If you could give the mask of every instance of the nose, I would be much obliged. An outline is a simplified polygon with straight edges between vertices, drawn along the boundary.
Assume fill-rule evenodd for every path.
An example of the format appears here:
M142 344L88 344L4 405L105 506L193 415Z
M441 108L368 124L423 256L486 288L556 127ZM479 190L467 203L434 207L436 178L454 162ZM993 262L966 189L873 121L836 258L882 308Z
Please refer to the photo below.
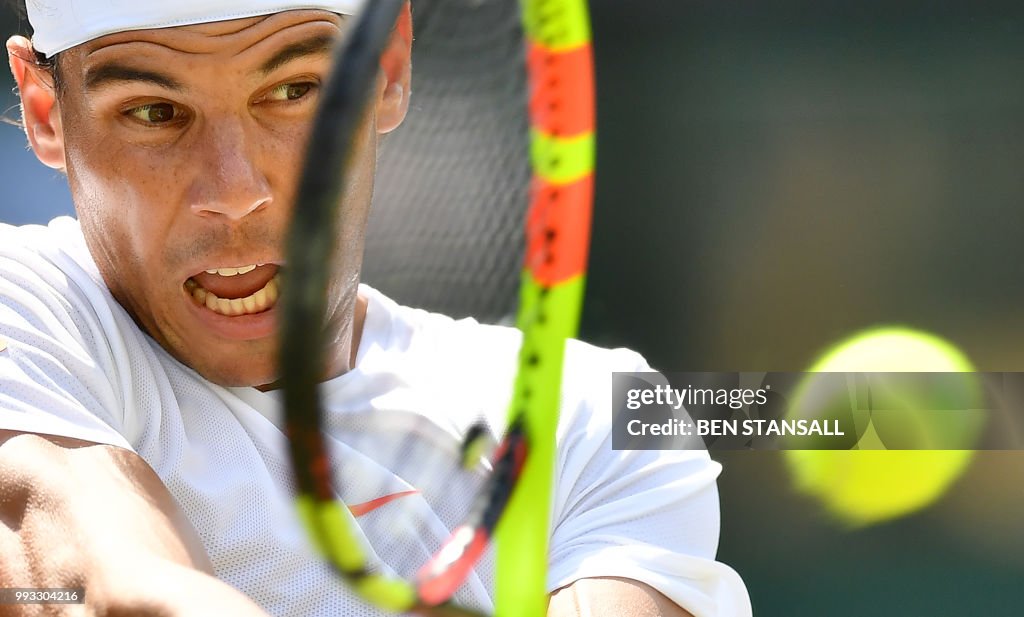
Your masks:
M215 123L211 123L199 140L199 146L194 153L197 171L186 195L193 213L205 217L223 217L233 221L241 220L248 215L269 205L272 201L272 194L266 175L261 171L259 144L247 134L242 119L222 119Z

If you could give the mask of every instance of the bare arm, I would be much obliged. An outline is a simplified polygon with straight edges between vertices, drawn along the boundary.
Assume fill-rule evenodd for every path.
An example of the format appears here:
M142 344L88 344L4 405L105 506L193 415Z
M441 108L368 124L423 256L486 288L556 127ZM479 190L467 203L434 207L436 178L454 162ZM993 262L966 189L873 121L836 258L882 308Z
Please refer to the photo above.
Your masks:
M265 615L259 608L242 594L213 577L211 565L193 528L158 477L142 459L127 450L65 438L0 431L0 587L84 587L88 615ZM0 615L32 615L40 605L0 606ZM48 605L47 609L64 608L70 612L82 609L73 605Z
M548 617L692 617L692 615L646 584L622 578L594 578L580 580L557 591L552 595L549 604Z

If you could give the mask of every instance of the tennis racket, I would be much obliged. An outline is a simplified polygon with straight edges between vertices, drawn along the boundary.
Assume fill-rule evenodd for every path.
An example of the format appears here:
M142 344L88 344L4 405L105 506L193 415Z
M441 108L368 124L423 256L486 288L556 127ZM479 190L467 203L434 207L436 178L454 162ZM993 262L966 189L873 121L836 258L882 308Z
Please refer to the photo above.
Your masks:
M412 581L381 574L373 568L361 544L357 524L333 491L322 430L323 413L317 386L326 359L321 332L308 324L324 323L329 260L339 224L336 205L345 174L349 145L362 119L377 72L379 58L405 0L376 0L368 2L338 54L333 73L324 90L311 136L287 249L289 268L282 297L281 380L285 393L287 434L298 487L298 508L315 544L341 577L370 604L396 612L440 610L445 614L474 614L447 603L498 531L497 613L503 617L543 615L546 605L547 535L564 341L575 334L581 304L590 217L594 136L592 63L585 3L581 0L526 0L522 5L530 81L531 149L534 183L527 221L526 263L523 269L517 322L524 334L507 428L493 458L492 471L479 494L470 515ZM484 437L482 426L470 430L463 443L466 454L474 452Z

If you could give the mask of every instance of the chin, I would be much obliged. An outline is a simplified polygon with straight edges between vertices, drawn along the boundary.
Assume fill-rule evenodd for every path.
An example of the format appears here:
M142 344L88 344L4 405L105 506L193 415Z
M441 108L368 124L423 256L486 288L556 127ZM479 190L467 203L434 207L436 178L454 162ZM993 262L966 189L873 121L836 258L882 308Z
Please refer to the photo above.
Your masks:
M257 387L272 383L277 380L276 363L256 362L252 360L252 354L240 354L241 361L233 358L227 361L207 362L184 362L203 377L214 384L226 387Z
M239 374L237 371L225 372L221 373L217 372L207 373L200 370L200 374L209 381L217 385L225 387L255 387L263 389L272 389L272 386L277 379L276 373L268 371L257 373L256 372Z

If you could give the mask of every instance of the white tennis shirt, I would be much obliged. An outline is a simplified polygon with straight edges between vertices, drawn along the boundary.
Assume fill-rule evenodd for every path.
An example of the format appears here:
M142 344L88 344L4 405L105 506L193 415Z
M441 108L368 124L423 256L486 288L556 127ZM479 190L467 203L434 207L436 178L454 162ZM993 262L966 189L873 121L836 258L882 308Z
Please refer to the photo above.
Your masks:
M356 600L312 551L294 509L279 393L216 386L177 361L140 330L107 290L87 249L77 220L59 217L47 226L0 227L0 336L7 345L0 353L0 428L65 436L123 447L138 453L159 475L199 533L218 575L276 616L328 617L382 614ZM363 285L369 304L355 369L323 384L338 495L362 514L357 518L381 568L425 561L464 515L480 476L472 472L440 475L441 460L452 457L467 426L482 416L501 430L515 372L519 331L405 308ZM610 434L611 372L649 370L642 357L628 350L605 350L574 341L567 350L553 501L549 588L556 589L584 577L615 576L646 582L698 617L751 615L750 601L739 575L715 559L719 533L719 507L715 480L721 468L703 451L612 451ZM457 595L459 601L490 610L494 560L489 553Z

